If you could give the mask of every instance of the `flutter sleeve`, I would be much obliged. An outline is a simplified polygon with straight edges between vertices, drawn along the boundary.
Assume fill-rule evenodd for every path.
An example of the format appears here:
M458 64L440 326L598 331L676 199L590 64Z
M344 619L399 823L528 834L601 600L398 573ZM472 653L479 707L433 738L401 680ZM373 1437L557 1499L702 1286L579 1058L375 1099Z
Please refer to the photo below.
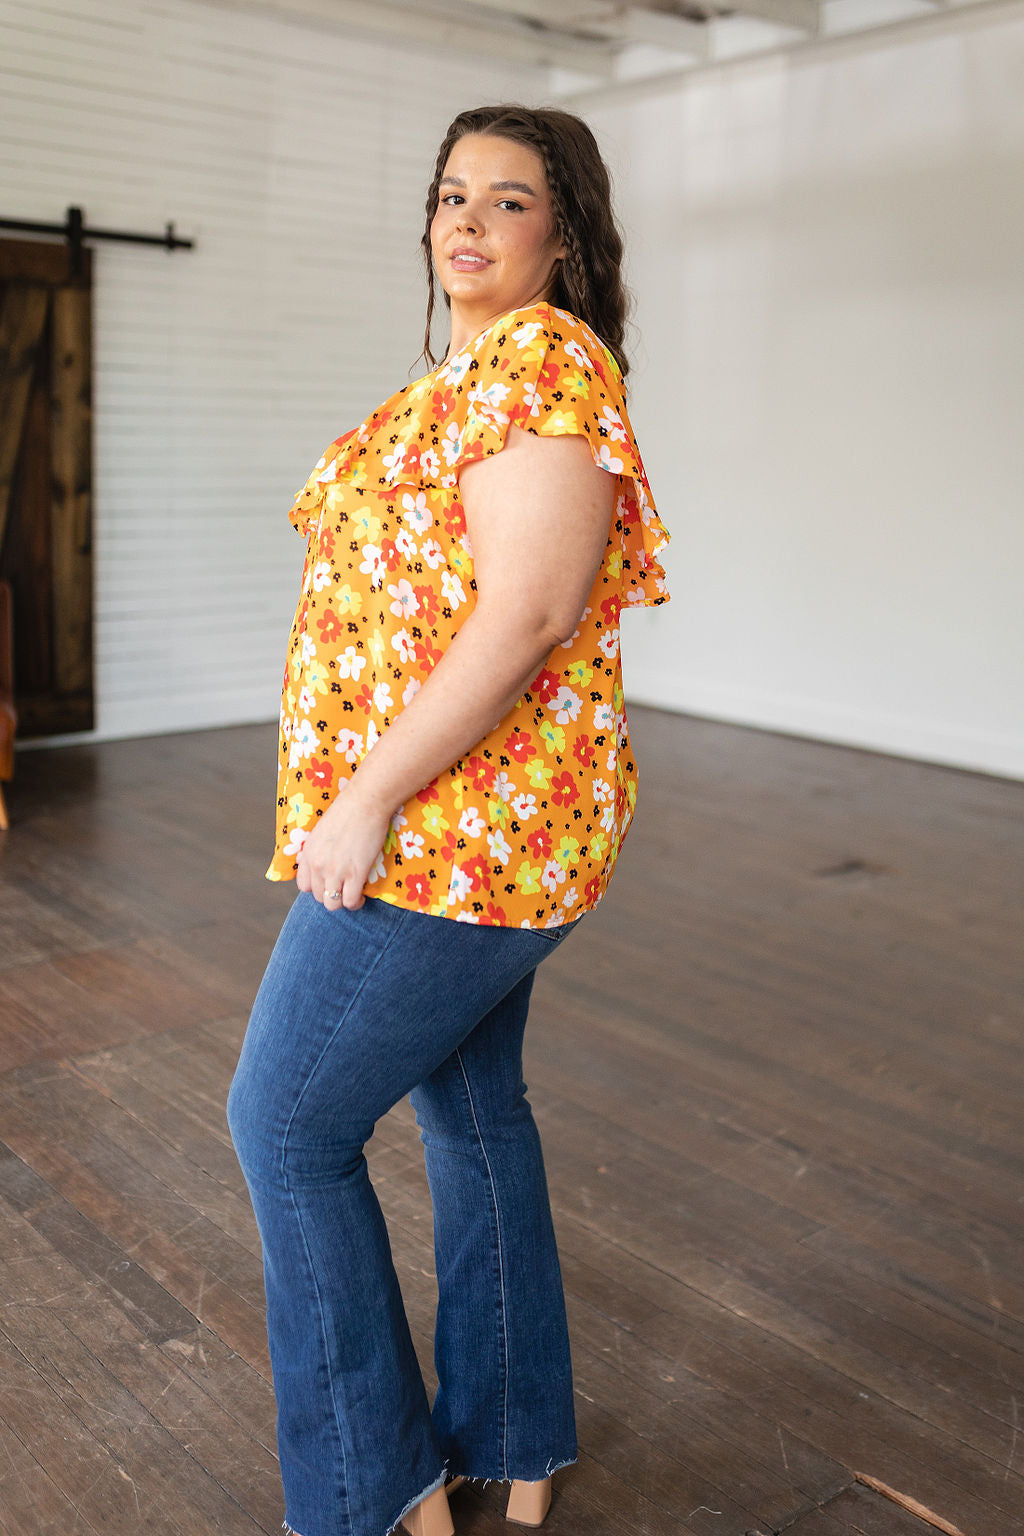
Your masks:
M613 527L621 548L621 597L624 604L655 605L668 599L665 572L659 558L670 538L658 516L627 411L621 373L613 356L585 324L568 312L542 305L511 313L453 357L437 374L432 401L434 451L420 454L420 483L453 486L463 465L500 452L512 424L538 436L580 435L587 439L596 465L622 478Z
M304 538L315 530L329 485L344 477L347 471L351 455L352 441L358 429L353 429L332 442L318 461L303 487L297 492L288 514L289 520Z

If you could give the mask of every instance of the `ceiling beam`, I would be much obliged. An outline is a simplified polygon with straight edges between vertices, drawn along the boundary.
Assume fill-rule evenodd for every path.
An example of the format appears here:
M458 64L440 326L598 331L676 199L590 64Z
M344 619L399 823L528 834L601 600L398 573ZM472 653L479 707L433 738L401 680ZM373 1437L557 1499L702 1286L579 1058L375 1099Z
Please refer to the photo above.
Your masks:
M730 16L740 15L807 32L811 36L819 36L821 28L821 0L727 0L728 7L726 14Z
M270 15L335 31L348 31L404 43L505 59L514 63L565 67L610 80L614 73L615 45L597 38L566 36L545 27L499 26L497 16L476 19L466 6L465 18L452 19L451 10L433 9L428 2L413 6L378 0L218 0L219 4L232 9ZM485 9L487 0L472 0Z

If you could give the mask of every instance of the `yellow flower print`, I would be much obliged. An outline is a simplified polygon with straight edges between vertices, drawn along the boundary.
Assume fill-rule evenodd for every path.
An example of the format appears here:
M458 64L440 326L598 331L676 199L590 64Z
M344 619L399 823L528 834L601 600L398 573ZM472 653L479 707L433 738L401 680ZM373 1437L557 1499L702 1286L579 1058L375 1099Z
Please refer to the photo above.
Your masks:
M622 682L617 680L614 684L612 698L614 708L617 713L621 713L623 707L624 697Z
M358 615L363 605L363 598L361 593L353 590L350 584L346 583L339 588L334 597L334 605L340 613L345 614Z
M313 818L314 808L300 792L289 797L286 824L294 824L299 828L305 828Z
M586 396L590 393L589 386L589 382L581 372L577 371L576 373L567 378L567 382L577 396Z
M596 833L591 838L588 849L589 858L596 862L604 857L608 847L608 841L603 833Z
M606 568L609 578L616 579L621 575L622 567L622 554L621 550L614 550L607 555Z
M546 791L550 784L554 770L546 765L539 757L529 759L525 766L529 775L529 782L532 787Z
M553 754L560 754L564 751L565 743L565 732L561 727L545 720L538 729L538 734L547 751Z
M468 553L463 549L456 546L448 553L447 562L450 568L459 575L465 577L472 575L473 563Z
M318 660L314 660L307 666L305 677L306 685L310 690L325 696L329 690L329 672L325 665Z
M635 809L637 798L637 785L636 781L631 779L626 782L626 790L628 802L631 812Z
M566 870L575 863L581 846L578 840L568 835L563 835L558 845L554 850L552 856Z
M500 827L504 826L511 816L510 808L505 801L498 799L492 799L488 803L489 820L491 824Z
M520 865L515 877L515 881L524 895L533 895L540 891L540 878L542 871L540 866L531 866L528 860L524 860Z
M586 687L590 682L593 676L593 670L584 660L577 660L567 667L564 674L570 682L576 682L579 686Z
M366 542L377 544L382 530L382 521L367 508L360 508L355 514L350 516L349 522L357 537Z
M557 435L561 432L573 434L577 431L578 423L575 413L563 410L555 410L547 418L545 424L545 435Z
M375 667L379 669L385 653L385 643L383 634L380 629L375 629L368 642L368 647Z
M450 823L444 815L443 808L440 804L433 803L428 805L423 809L422 820L424 828L429 835L435 838L440 838L449 828Z

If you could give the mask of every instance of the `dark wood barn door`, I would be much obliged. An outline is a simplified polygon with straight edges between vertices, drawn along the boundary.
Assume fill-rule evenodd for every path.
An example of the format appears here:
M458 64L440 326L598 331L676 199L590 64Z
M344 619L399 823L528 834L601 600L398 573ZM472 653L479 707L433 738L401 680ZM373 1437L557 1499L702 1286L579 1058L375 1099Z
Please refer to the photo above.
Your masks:
M79 249L76 262L68 245L0 238L0 579L9 583L13 594L14 680L21 738L87 730L93 726L92 466L91 435L91 257L88 249Z

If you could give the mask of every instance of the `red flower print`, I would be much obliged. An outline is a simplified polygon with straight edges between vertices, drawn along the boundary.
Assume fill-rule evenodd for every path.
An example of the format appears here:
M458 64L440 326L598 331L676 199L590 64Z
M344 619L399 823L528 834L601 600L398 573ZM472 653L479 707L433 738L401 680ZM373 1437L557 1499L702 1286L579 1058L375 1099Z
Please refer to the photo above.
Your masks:
M330 560L333 555L335 547L335 540L333 532L328 529L323 529L320 536L318 553L322 559Z
M530 685L529 691L539 696L542 703L548 703L558 691L561 683L559 676L548 669L543 669Z
M485 855L479 854L473 856L462 865L463 871L469 881L470 889L474 891L484 888L489 888L491 876L489 862Z
M394 571L401 563L402 557L393 540L385 537L381 542L381 554L389 570Z
M414 874L409 877L406 883L407 889L419 905L424 908L430 905L432 897L431 883L428 877L422 874Z
M429 784L416 793L416 799L422 803L427 804L440 798L439 790L433 784Z
M624 526L638 523L640 519L639 507L635 497L625 496L623 500L621 519Z
M514 760L520 763L527 761L535 752L533 738L529 732L515 730L507 737L504 744L505 749Z
M442 859L446 862L452 862L458 847L458 839L456 835L451 829L445 832L441 845L440 851Z
M558 383L560 372L558 361L548 359L539 371L539 382L549 388L553 387Z
M338 617L331 608L327 608L317 618L317 626L322 640L326 643L331 643L339 637L342 631L342 626Z
M552 840L546 828L538 828L529 835L526 840L527 846L535 858L547 859L550 855L552 847Z
M585 889L585 901L588 906L597 900L600 888L600 878L596 877L587 882Z
M413 590L419 605L419 610L425 623L432 625L436 620L439 609L439 601L436 591L432 586L424 585L416 585Z
M582 734L577 739L573 748L573 754L583 769L594 765L594 753L591 746L588 734Z
M571 772L566 771L553 778L551 785L551 799L556 804L564 806L571 806L579 797L579 789Z
M485 911L485 916L489 925L494 925L505 926L508 922L507 915L503 908L494 904L493 902L488 902Z
M436 390L432 397L432 405L438 420L443 420L453 408L455 401L455 394L453 389Z
M373 693L368 684L364 683L354 697L353 702L356 708L368 714L371 712L373 705Z
M484 758L474 756L469 759L467 765L471 778L473 790L482 791L489 789L494 781L495 771L491 764Z
M421 670L429 672L434 668L441 659L443 652L440 648L433 646L429 639L425 639L416 642L414 647L416 659Z
M621 597L617 594L603 600L600 605L601 611L607 625L612 628L617 627L621 611Z
M323 760L314 760L306 770L306 775L311 783L321 788L329 788L333 780L334 770L331 763Z
M466 532L466 523L464 510L460 502L454 501L445 518L445 530L454 538L461 538Z

